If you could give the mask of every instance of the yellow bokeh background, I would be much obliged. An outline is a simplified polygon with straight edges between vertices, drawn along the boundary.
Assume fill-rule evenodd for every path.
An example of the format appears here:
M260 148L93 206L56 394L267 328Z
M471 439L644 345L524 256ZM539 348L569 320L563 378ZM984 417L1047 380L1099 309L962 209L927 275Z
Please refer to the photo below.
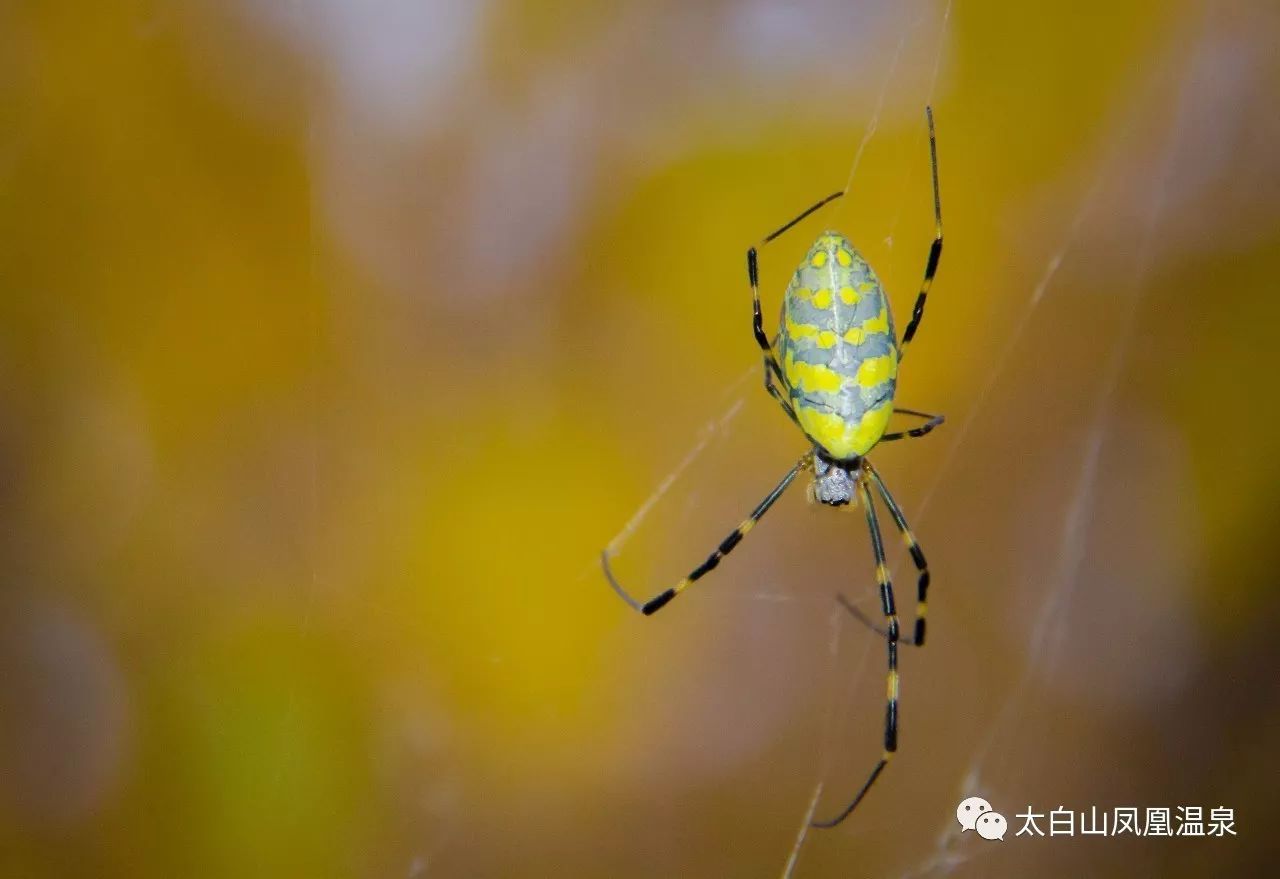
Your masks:
M794 876L1262 875L1276 813L1275 548L1265 533L1280 493L1272 386L1280 234L1279 15L1266 3L789 3L297 2L25 3L0 10L0 763L0 876L773 876L783 871L819 780L821 818L845 803L878 756L884 685L881 643L834 604L837 589L875 614L873 569L861 514L811 508L795 488L717 572L649 621L617 601L598 571L602 546L634 592L652 595L696 564L778 479L805 444L760 388L743 254L750 244L847 180L849 195L762 251L762 289L770 325L792 266L823 227L843 230L878 269L904 327L933 233L923 106L935 106L947 241L939 277L899 384L899 404L947 414L943 429L874 453L933 563L929 648L904 652L901 752L864 805L840 828L807 836ZM954 803L974 792L1014 811L1192 805L1234 808L1237 837L977 840L955 832ZM913 576L892 539L901 607L912 608Z

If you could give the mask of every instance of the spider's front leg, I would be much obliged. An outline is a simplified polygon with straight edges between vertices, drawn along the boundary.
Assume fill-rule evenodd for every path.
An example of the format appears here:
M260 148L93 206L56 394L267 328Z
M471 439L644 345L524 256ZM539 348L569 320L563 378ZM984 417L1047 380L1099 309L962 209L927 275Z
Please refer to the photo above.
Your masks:
M729 554L782 495L799 473L808 468L812 462L812 453L807 451L805 455L793 466L778 484L734 531L730 533L704 561L674 586L669 588L642 604L626 592L614 576L610 568L608 550L602 551L601 560L604 573L611 587L628 605L647 616L657 612L688 587L718 566L722 559Z

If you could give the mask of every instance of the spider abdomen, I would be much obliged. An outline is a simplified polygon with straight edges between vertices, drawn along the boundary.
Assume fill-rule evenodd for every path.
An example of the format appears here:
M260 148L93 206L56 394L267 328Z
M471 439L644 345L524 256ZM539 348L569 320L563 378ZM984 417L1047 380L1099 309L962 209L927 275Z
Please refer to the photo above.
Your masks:
M815 241L786 289L776 348L799 424L812 441L833 460L847 460L865 455L883 435L892 411L899 356L891 310L882 285L869 264L842 234L827 231Z

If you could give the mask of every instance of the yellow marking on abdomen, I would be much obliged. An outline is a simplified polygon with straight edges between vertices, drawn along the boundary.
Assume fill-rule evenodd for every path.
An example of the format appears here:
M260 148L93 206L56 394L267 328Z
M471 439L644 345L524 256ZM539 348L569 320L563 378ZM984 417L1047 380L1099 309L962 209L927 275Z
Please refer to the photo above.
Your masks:
M866 412L856 423L846 420L838 415L801 404L796 407L796 414L802 428L809 437L831 456L839 460L846 460L864 455L878 442L885 430L892 412L892 402L888 402Z
M797 417L802 428L808 436L829 454L838 459L846 459L854 456L851 425L834 413L818 410L802 404L796 407Z
M792 320L788 313L785 317L785 324L786 334L792 339L797 339L813 338L819 348L830 348L834 346L837 338L835 333L829 330L822 329L815 325L798 323Z
M883 307L878 315L867 319L859 325L850 328L844 333L843 338L846 342L857 345L865 341L866 337L888 333L888 312Z
M792 339L816 338L819 332L819 327L815 325L798 323L791 318L790 314L786 314L784 319L786 334Z
M887 695L888 699L893 700L898 699L899 695L900 683L899 672L895 670L889 672L887 682Z
M811 302L818 310L825 310L830 308L832 299L831 291L826 288L820 288L816 292L807 287L796 287L790 294L798 300Z
M784 366L785 373L790 386L795 389L806 391L838 392L842 384L842 376L824 365L810 364L794 360L794 356L788 352Z
M894 376L896 368L896 356L892 353L884 355L866 359L860 365L854 380L861 387L868 390L875 388Z
M887 401L880 406L865 412L853 431L850 444L853 449L853 454L860 456L866 454L879 440L886 428L892 412L892 401Z
M869 318L863 322L862 328L866 334L876 334L887 333L889 330L889 321L887 307L882 307L877 317Z

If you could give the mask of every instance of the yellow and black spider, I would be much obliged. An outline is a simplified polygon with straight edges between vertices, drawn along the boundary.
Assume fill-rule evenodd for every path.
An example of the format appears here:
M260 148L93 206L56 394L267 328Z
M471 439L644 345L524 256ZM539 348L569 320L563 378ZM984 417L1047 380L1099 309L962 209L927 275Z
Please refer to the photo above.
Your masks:
M852 802L833 819L814 823L815 827L834 827L856 808L897 749L899 680L897 666L899 641L921 647L925 639L925 613L929 575L926 560L899 507L866 456L878 443L925 435L944 421L942 416L893 407L899 364L921 321L928 293L938 268L943 243L935 135L932 108L926 108L936 230L911 319L898 342L886 292L869 264L845 236L829 230L818 237L795 272L785 292L779 329L772 346L763 328L758 285L757 247L747 250L747 267L753 298L753 334L764 355L764 387L813 445L751 513L691 574L642 605L625 592L611 573L607 549L602 555L603 570L613 589L630 605L648 617L714 568L744 537L801 472L812 467L811 497L824 504L840 507L861 499L869 530L886 627L880 631L887 643L887 701L883 754ZM902 536L919 573L917 607L913 637L900 639L898 617L873 496L873 488L883 501ZM841 190L823 199L759 242L761 248L828 203L845 194ZM893 412L925 419L920 427L896 433L885 433ZM851 605L844 605L869 624Z

